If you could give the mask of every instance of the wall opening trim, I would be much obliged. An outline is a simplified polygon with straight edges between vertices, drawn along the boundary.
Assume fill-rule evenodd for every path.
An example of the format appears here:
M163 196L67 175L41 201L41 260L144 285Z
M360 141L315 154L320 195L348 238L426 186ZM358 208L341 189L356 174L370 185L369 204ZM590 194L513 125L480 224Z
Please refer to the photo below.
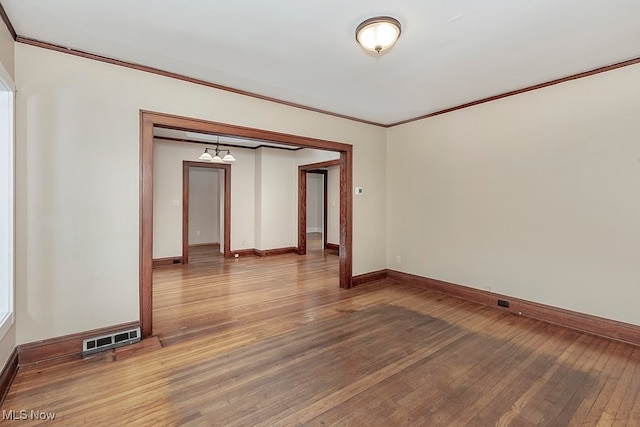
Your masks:
M352 284L352 228L353 224L352 203L352 175L353 153L351 145L343 143L228 124L155 112L140 110L140 176L139 180L140 208L139 284L140 324L143 337L151 336L153 332L152 324L153 312L152 300L153 234L153 167L154 127L184 130L256 139L288 145L338 152L340 156L340 243L339 266L339 287L350 288Z

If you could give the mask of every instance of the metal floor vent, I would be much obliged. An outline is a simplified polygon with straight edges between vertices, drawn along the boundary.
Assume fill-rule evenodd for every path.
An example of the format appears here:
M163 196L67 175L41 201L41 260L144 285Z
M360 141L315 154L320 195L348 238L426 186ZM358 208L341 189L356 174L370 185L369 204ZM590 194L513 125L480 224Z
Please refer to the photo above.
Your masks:
M140 341L140 327L97 337L95 337L83 340L83 355L90 354L134 343Z

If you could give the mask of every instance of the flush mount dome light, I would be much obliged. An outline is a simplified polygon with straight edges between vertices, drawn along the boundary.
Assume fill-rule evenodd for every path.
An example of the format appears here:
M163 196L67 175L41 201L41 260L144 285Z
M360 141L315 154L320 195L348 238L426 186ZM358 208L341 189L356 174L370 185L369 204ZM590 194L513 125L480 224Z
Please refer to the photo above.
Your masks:
M394 18L386 16L381 16L368 19L361 23L356 29L356 39L361 46L367 50L374 51L378 53L393 46L401 34L401 25L399 21Z

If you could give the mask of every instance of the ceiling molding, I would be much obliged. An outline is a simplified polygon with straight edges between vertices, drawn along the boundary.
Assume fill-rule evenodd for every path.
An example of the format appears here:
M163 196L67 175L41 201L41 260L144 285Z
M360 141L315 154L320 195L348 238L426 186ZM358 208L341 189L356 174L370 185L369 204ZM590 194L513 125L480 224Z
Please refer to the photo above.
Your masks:
M549 81L485 98L404 120L388 124L379 123L312 107L283 100L206 81L159 69L73 49L18 35L4 9L0 3L0 14L9 31L16 42L68 54L158 75L208 87L275 103L365 124L386 128L389 128L429 118L482 104L559 84L628 66L640 64L640 57L635 58Z
M304 110L362 123L377 126L384 127L384 124L370 121L358 118L287 101L214 83L159 69L139 64L90 53L25 37L18 35L15 41L24 44L55 51L123 67L154 74L208 87L275 103Z
M189 118L177 115L166 113L156 112L145 110L140 110L140 115L147 120L154 121L154 127L168 129L183 130L208 134L260 140L266 142L270 142L304 148L311 148L330 151L352 152L353 146L349 144L322 139L274 131L253 128L249 127L218 122L203 119ZM184 121L188 121L189 127L183 125Z
M520 89L478 100L463 104L453 107L420 116L383 126L389 128L400 125L429 118L440 115L474 106L504 98L544 88L566 82L625 67L633 65L640 64L640 57L605 66L546 82Z
M0 15L7 28L11 35L14 41L16 41L18 36L8 16L1 3L0 5Z
M211 141L205 141L190 139L182 138L178 138L163 136L154 136L154 140L164 140L174 142L181 142L202 144L214 146L229 147L243 149L256 150L260 148L268 148L289 151L297 151L303 148L301 147L296 147L292 146L291 148L270 146L261 144L254 147L246 146L225 142L221 142L219 143Z

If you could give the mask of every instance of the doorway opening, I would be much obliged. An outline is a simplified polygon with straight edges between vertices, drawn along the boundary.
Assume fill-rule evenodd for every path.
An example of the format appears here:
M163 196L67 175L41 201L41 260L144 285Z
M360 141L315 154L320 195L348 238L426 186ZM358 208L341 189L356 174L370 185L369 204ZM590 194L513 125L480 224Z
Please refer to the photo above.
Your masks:
M307 176L307 182L306 189L307 193L306 202L306 223L307 244L306 251L325 251L327 242L327 227L328 171L324 170L311 170L306 172Z
M341 160L332 160L323 162L301 165L298 168L298 181L299 185L298 190L298 254L306 254L309 244L308 234L314 227L309 228L309 222L313 222L313 213L308 211L310 203L309 183L313 176L319 174L323 177L323 182L322 186L323 192L322 203L323 207L322 212L322 233L321 240L322 250L331 249L335 251L339 251L339 244L333 244L329 243L328 238L330 226L337 222L338 236L341 234L342 224L342 220L337 217L338 221L330 221L330 199L328 195L329 191L329 169L334 169L340 166ZM339 188L339 203L342 202L342 193L343 191L340 179ZM340 203L339 210L342 213L342 205ZM331 205L335 204L335 200L331 200Z
M342 143L276 132L166 114L140 110L140 139L140 275L139 280L140 302L140 325L143 337L151 336L153 332L153 202L153 164L154 128L162 128L206 133L224 136L246 138L279 144L337 152L341 155L339 161L340 175L340 223L339 287L350 288L352 284L352 170L352 145ZM225 249L234 250L225 243Z
M190 209L192 196L191 189L191 173L200 169L220 170L223 175L222 184L222 196L218 199L223 201L218 205L222 214L222 218L218 217L217 225L219 225L218 234L220 250L224 254L224 258L231 258L230 242L231 222L231 166L227 164L219 164L189 161L183 161L183 190L182 237L182 256L183 264L189 264L190 242L190 215L194 210ZM220 193L214 191L207 197L212 197L216 196ZM213 223L213 214L209 220Z

